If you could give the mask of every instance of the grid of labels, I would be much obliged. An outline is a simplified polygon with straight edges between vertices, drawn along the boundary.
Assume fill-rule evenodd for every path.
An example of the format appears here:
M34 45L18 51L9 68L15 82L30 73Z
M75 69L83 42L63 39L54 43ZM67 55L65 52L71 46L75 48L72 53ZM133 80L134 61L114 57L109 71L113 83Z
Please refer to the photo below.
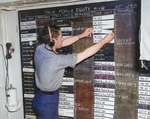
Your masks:
M113 119L114 117L114 113L115 95L115 71L114 52L114 40L111 42L112 43L105 46L99 51L95 54L95 63L94 67L95 74L94 101L94 119ZM112 14L110 15L94 16L93 19L93 43L97 43L98 42L106 36L106 34L112 33L114 28L114 15Z
M74 117L74 92L73 88L70 87L74 87L74 78L64 77L63 79L62 86L66 86L67 88L66 93L64 89L64 93L61 93L60 91L59 96L59 116L72 117ZM69 87L71 88L68 88Z
M112 29L114 29L114 15L104 15L102 16L94 16L93 19L93 42L96 43L98 42L106 36L106 34L108 34L112 33ZM114 43L114 39L113 41L110 42L113 43Z
M138 108L138 119L150 119L150 77L143 76L139 76L139 93Z
M34 53L36 46L37 33L36 32L36 21L26 21L24 22L20 22L20 33L21 45L22 63L22 68L23 84L24 98L24 102L25 118L29 118L36 119L36 118L32 105L33 100L34 96L35 88L35 79L34 72L33 59Z
M94 99L95 97L94 106L94 119L113 119L114 115L114 111L115 95L115 63L113 62L109 62L95 61L95 90L94 95L95 93Z
M33 30L37 28L36 25L36 21L29 21L25 22L21 22L20 24L21 36L21 42L32 41L36 41L36 32L30 32L28 31Z
M58 114L59 112L59 117L60 119L63 118L74 118L74 80L73 76L67 77L68 75L68 70L65 69L66 74L65 75L63 78L62 85L59 91L60 92L59 95L59 109ZM62 33L62 36L65 38L72 36L72 28L70 23L69 25L60 28Z

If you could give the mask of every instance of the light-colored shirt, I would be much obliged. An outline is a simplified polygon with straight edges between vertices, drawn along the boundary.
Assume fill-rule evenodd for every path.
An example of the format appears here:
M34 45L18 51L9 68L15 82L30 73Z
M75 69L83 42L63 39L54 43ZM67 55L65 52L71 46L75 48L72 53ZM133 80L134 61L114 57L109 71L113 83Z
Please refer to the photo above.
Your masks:
M43 91L54 91L60 88L61 86L64 73L64 71L66 67L70 67L74 68L76 64L77 59L77 55L76 53L64 55L61 55L57 54L51 50L49 50L45 48L45 44L38 45L35 51L34 57L35 69L35 76L36 84L39 89Z

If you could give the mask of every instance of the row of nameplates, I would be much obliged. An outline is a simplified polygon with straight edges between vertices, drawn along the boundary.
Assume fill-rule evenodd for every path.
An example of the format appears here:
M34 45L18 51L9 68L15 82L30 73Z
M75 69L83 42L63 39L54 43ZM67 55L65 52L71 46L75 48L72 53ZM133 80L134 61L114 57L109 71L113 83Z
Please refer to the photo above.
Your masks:
M138 92L139 94L139 98L138 102L140 105L144 105L143 106L139 108L141 108L149 105L150 107L150 77L140 76L139 77L139 92ZM150 110L146 109L138 109L138 119L150 119Z
M106 34L108 34L112 32L113 31L108 29L114 29L114 15L106 15L104 16L97 16L93 17L93 43L96 43L106 36ZM23 30L35 29L37 28L36 23L36 21L28 21L26 22L21 22L20 25L20 29ZM22 42L27 41L36 41L37 34L35 33L29 33L25 34L21 34L21 40ZM72 27L63 27L62 26L61 31L65 32L74 30L72 28ZM99 21L99 19L103 20L104 21ZM97 34L97 33L101 33L102 34ZM114 43L114 41L110 42L113 43Z
M105 119L110 118L108 119L113 118L114 110L115 93L115 89L103 88L101 88L95 87L95 92L94 90L95 95L94 106L94 118L98 118L96 117L102 118L99 116L103 116L103 119L105 116ZM60 93L59 98L59 115L61 116L74 117L74 111L76 107L75 108L74 101L74 94L64 93ZM74 78L65 77L64 76L62 85L66 85L71 84L70 86L72 85L73 87L74 79ZM82 107L78 107L78 110L86 110L86 109Z
M113 119L114 117L114 111L115 93L115 89L107 88L102 88L103 86L101 87L95 87L94 90L94 99L95 97L94 106L94 119ZM112 33L114 28L114 15L104 15L102 16L94 16L93 19L93 43L97 43L98 42L102 39L108 34ZM106 84L115 85L115 70L114 72L115 66L115 62L99 62L95 61L95 68L94 72L95 76L95 83L98 84ZM114 39L113 41L110 43L114 43ZM111 70L111 71L109 70L110 68Z
M106 34L109 34L113 32L114 26L114 15L105 15L101 16L94 16L93 19L93 43L97 43L98 42L106 36ZM114 43L114 40L110 42L110 43Z

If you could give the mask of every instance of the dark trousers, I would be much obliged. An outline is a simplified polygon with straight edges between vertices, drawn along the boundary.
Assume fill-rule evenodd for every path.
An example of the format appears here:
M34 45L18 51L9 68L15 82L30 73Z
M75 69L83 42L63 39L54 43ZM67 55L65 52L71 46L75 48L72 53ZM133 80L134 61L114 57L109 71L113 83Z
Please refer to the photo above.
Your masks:
M58 111L59 95L59 90L58 90L53 94L46 94L40 91L36 91L38 92L36 93L33 101L33 107L34 107L36 111L37 119L58 119Z

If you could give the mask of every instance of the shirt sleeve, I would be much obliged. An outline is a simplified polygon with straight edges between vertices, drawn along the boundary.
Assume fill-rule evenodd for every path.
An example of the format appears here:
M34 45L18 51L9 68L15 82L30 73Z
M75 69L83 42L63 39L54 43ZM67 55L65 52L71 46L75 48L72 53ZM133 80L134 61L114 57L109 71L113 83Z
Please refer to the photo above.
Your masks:
M57 67L58 65L59 69L64 69L62 68L70 67L74 68L76 64L77 58L77 54L75 53L71 54L63 55L57 55L56 59L57 57L56 61L57 59L57 65L58 63Z

